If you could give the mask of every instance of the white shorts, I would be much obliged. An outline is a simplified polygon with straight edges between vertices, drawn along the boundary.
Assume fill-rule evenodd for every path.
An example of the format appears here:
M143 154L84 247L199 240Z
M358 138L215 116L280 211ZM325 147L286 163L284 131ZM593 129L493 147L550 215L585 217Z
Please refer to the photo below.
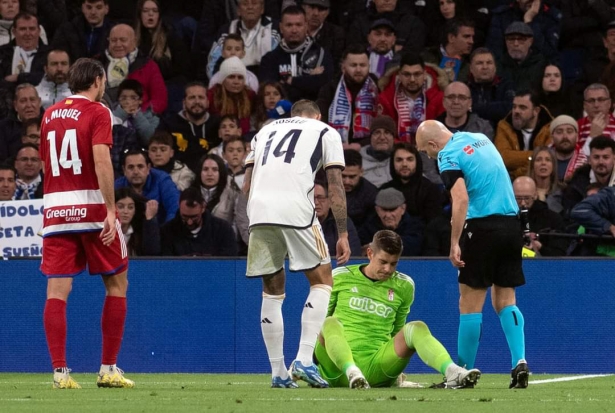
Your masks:
M275 226L258 226L251 228L248 246L247 267L246 276L255 277L273 274L283 269L286 256L288 254L291 271L304 271L316 268L319 264L330 264L330 258L320 223L315 217L315 222L311 227L304 229L298 229Z

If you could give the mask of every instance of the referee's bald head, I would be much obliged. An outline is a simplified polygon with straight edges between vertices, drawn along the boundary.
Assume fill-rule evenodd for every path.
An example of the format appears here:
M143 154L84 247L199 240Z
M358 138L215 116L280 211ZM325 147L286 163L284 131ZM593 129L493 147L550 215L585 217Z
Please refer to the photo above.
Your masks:
M296 116L320 120L321 116L320 110L317 104L313 101L305 99L302 99L293 104L291 111L291 116L294 117Z
M427 153L430 158L435 158L440 149L442 149L453 134L440 122L435 120L428 120L423 122L422 122L417 130L416 139L416 145L418 150Z

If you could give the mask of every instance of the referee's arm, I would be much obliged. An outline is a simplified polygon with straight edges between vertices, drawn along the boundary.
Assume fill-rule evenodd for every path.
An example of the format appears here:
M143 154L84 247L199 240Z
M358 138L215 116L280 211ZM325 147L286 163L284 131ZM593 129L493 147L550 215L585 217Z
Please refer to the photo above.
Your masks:
M452 201L452 216L451 225L452 229L451 234L451 246L449 258L455 267L462 267L466 264L461 259L461 252L459 244L460 239L463 229L467 214L469 200L467 191L465 181L462 177L458 176L450 190Z

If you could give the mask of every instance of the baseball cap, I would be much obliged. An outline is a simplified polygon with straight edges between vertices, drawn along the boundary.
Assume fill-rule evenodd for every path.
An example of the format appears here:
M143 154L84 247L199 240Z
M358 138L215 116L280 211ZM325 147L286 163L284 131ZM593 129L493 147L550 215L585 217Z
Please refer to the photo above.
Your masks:
M566 115L560 115L551 121L550 126L550 133L552 134L555 129L560 126L565 125L569 125L573 126L576 132L578 133L578 124L576 120L570 116Z
M381 18L376 20L375 20L370 27L370 31L374 30L381 27L386 27L390 29L394 34L396 31L394 24L389 20L385 18Z
M304 0L300 3L303 4L311 5L315 6L319 6L323 8L330 8L330 1L328 0Z
M391 210L397 208L406 202L403 194L398 190L394 188L388 188L379 191L376 197L375 201L375 205L385 209Z
M516 34L531 37L534 35L533 31L531 27L525 23L520 21L515 21L508 26L505 31L505 36Z

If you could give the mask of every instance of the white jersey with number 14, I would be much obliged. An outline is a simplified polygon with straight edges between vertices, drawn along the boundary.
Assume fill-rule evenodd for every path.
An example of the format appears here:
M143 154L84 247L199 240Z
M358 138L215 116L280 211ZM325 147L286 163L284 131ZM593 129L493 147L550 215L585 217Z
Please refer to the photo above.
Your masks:
M341 137L339 133L324 123L314 119L294 117L289 119L281 119L273 122L262 128L252 141L252 150L246 160L246 165L253 165L253 169L248 209L248 215L251 227L258 225L274 225L295 228L307 228L312 226L315 215L314 196L313 192L315 174L321 166L325 168L335 167L344 168L345 164Z

